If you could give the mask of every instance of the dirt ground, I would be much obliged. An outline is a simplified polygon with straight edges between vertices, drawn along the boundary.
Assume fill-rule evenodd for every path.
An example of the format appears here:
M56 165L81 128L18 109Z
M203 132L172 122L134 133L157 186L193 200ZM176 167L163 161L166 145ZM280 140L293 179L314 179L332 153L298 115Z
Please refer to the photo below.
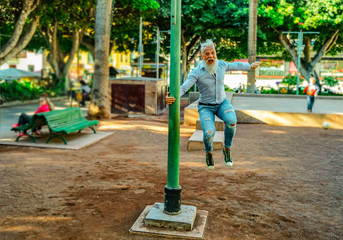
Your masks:
M114 134L86 148L79 150L61 150L0 146L0 240L60 240L131 239L136 240L159 239L130 235L129 229L146 206L158 202L163 202L167 163L167 118L165 114L159 117L118 118L102 122L99 131L112 131ZM181 126L180 153L180 183L182 187L182 204L191 205L209 212L204 238L209 240L234 239L343 239L343 139L342 130L258 125L239 125L237 129L233 150L234 168L225 167L221 151L214 151L215 168L212 172L205 167L203 151L187 152L187 141L195 127Z

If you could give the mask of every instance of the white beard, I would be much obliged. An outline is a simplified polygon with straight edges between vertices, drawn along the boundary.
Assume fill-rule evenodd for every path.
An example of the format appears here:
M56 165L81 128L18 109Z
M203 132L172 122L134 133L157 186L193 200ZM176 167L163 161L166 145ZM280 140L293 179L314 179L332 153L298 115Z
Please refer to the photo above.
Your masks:
M214 59L214 63L211 65L207 64L207 62L203 60L202 60L206 70L208 72L211 74L214 74L216 71L218 67L219 62L218 61L217 59Z

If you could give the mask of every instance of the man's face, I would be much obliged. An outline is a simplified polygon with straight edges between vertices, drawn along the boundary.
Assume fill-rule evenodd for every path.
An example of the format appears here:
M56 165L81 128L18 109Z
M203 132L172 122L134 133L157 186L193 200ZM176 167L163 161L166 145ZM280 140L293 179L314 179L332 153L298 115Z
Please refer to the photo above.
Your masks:
M200 54L202 59L209 65L213 65L214 63L215 58L216 60L216 52L214 48L215 47L209 46L207 46L207 47L203 49L202 53Z

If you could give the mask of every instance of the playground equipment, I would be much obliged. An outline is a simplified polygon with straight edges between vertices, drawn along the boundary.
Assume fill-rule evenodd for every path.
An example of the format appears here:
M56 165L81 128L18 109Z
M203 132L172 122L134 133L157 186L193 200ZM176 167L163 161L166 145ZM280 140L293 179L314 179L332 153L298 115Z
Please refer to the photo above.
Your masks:
M181 187L179 184L179 154L180 132L180 59L181 37L181 0L171 0L171 39L170 62L170 93L176 100L173 104L169 106L169 121L168 144L168 160L167 183L165 187L164 203L156 203L152 206L147 206L140 216L131 228L129 233L136 234L162 236L186 237L194 239L202 239L207 217L207 211L197 210L195 206L181 205ZM197 226L194 226L195 218L198 217Z

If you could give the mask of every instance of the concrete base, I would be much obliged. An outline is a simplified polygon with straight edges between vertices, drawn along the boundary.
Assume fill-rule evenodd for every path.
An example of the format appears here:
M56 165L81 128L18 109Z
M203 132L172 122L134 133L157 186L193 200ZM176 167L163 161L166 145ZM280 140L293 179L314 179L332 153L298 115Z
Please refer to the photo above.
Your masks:
M149 226L164 227L170 228L178 230L185 230L189 231L192 230L196 214L196 207L192 206L185 205L181 205L181 213L176 215L170 215L163 212L164 207L164 203L155 203L145 218L144 223L145 226Z
M114 133L112 132L105 132L99 131L95 134L90 130L84 130L80 133L76 132L66 135L65 137L68 143L67 146L60 138L53 138L50 143L46 143L49 136L48 129L44 126L42 130L44 134L36 138L37 142L35 143L28 137L23 137L17 142L15 142L16 137L16 133L10 131L6 132L0 132L0 145L11 145L25 147L51 148L56 149L68 149L77 150L95 143L108 136Z
M303 127L322 127L323 122L329 122L330 128L339 129L343 129L343 114L331 114L305 113L297 113L277 112L257 110L236 110L236 114L238 123L249 123L247 124L256 123L260 123L264 124L284 126Z
M159 207L154 209L152 205L147 206L133 225L129 231L131 235L132 234L159 237L167 237L177 239L203 239L203 236L205 228L208 212L203 210L197 210L192 230L188 231L183 230L176 230L165 225L167 227L156 227L155 225L145 226L144 222L149 214L149 220L153 216L160 216L161 218L165 218L165 216L162 217L163 211L163 203L158 203L154 205ZM170 215L164 214L172 221L178 221L176 220L182 213L178 215ZM193 218L193 214L188 214L194 211L190 211L187 215L189 219ZM181 208L183 210L184 205L182 205ZM191 206L185 206L188 207L193 207ZM188 208L189 210L193 208ZM194 213L195 216L195 210ZM153 214L150 213L153 212Z
M200 150L204 149L203 136L203 131L201 130L196 130L188 141L187 148L188 151L196 150ZM216 131L215 134L213 141L213 145L212 145L214 150L219 150L223 148L224 144L224 131Z
M196 120L199 119L198 106L198 101L196 101L186 107L185 109L184 107L184 125L194 125L196 124Z

